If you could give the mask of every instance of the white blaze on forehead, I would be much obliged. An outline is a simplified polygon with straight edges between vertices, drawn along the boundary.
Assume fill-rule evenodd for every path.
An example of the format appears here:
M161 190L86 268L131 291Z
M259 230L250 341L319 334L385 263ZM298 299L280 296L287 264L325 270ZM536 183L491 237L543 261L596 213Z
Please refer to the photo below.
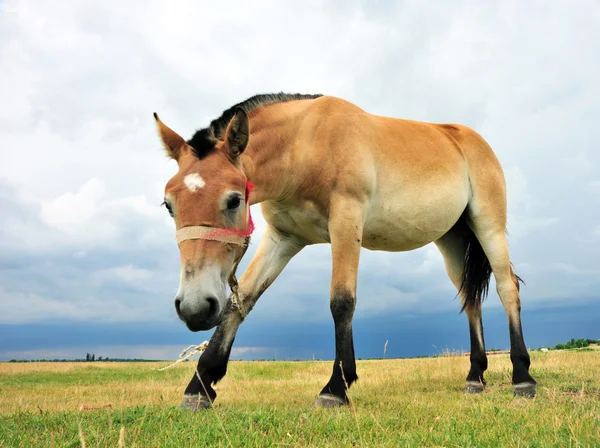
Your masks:
M185 176L184 181L185 184L188 189L192 192L194 192L205 186L205 182L201 176L197 173L193 173Z

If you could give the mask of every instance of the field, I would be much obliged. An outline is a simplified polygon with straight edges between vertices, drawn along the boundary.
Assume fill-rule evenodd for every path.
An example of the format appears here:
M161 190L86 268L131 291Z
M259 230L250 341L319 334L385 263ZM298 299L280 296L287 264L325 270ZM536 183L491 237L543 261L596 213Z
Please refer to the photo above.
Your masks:
M600 446L600 351L552 351L547 353L532 352L532 373L538 381L538 397L532 400L514 398L510 381L510 362L507 354L490 356L490 368L487 374L488 388L484 394L469 397L461 393L468 366L468 358L450 356L420 359L358 361L359 382L351 389L352 407L345 409L312 409L312 403L331 372L331 362L231 362L228 375L216 388L219 395L213 409L195 414L176 411L195 363L186 363L163 372L154 370L167 363L0 363L0 447L125 446L129 447L252 446L447 446ZM81 405L94 406L111 405L99 410L80 410Z

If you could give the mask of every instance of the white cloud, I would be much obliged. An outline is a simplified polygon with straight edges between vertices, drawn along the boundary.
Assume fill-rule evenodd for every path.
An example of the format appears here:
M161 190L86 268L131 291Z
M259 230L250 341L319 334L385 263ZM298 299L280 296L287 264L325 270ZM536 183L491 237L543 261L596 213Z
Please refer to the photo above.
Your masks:
M520 167L515 166L505 170L506 183L507 187L508 215L508 221L507 226L511 236L522 239L532 232L542 230L559 222L559 218L555 216L538 216L538 210L544 206L540 201L531 194L529 190L528 180Z
M115 199L106 199L106 189L103 181L92 178L87 182L75 193L66 193L56 198L41 202L41 218L44 223L58 230L62 236L61 244L68 244L97 245L105 243L120 243L125 238L130 237L142 242L149 242L156 237L156 230L165 230L169 224L174 232L173 224L159 204L151 205L145 195L122 197ZM132 228L134 223L138 224L139 228Z
M153 274L151 270L146 269L142 269L136 268L130 265L125 266L120 266L111 269L111 272L115 274L117 277L129 282L133 283L146 280L150 278Z
M562 158L565 168L572 172L573 174L578 175L588 172L593 170L593 166L592 162L588 156L585 152L577 152L576 154Z
M588 184L588 188L592 191L600 196L600 181L596 180L597 181L593 181Z
M4 309L0 319L0 323L20 323L46 320L50 318L55 320L60 319L79 321L91 320L96 321L109 321L124 322L145 320L143 309L129 307L121 301L106 299L100 300L87 296L86 291L81 291L81 298L74 300L59 300L54 298L44 297L34 293L12 292L0 287L0 308Z
M459 122L472 126L486 138L504 165L508 188L510 245L514 263L528 275L527 298L543 306L545 297L566 295L576 302L585 292L598 294L600 284L590 272L598 272L597 239L589 239L590 232L600 235L598 207L600 157L594 146L599 137L596 98L600 97L600 40L594 18L599 6L592 1L576 9L560 3L545 5L542 12L534 3L477 4L460 1L434 7L425 2L366 3L318 1L293 5L269 0L254 2L120 2L69 2L58 4L29 0L1 2L0 35L0 122L2 161L0 165L0 250L3 305L18 304L3 318L11 322L57 318L72 319L173 319L172 301L179 270L173 223L160 205L166 180L176 171L176 163L164 157L151 114L156 110L168 125L187 137L229 106L256 93L284 90L339 95L374 113L431 121ZM432 245L404 254L362 251L359 275L359 315L378 315L390 310L423 312L455 308L454 292L436 248ZM329 319L330 247L309 247L295 258L265 295L255 312L259 319ZM254 252L266 224L257 205L251 209L258 227L242 270ZM550 268L556 262L587 272L574 279L564 270Z
M89 223L94 216L96 209L96 203L104 197L105 193L104 183L96 179L91 179L75 194L67 193L42 205L41 216L44 222L52 226L66 230L68 226L81 226Z

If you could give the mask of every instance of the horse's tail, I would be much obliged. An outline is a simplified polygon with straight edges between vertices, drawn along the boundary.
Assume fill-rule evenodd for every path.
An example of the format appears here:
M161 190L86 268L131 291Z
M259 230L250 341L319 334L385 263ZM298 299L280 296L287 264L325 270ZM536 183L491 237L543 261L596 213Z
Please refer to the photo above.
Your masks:
M464 258L464 267L461 284L459 292L463 298L463 302L461 312L466 308L480 306L487 295L492 271L489 261L483 250L481 245L471 229L467 226L466 247Z

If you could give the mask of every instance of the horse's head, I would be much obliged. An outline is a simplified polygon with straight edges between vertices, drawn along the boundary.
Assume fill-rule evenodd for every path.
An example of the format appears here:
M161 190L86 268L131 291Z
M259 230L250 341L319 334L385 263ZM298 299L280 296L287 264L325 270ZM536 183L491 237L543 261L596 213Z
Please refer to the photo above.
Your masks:
M179 289L175 298L175 307L178 315L191 331L209 330L219 323L228 300L226 289L227 281L236 263L242 256L249 223L248 184L239 157L246 147L249 136L248 118L243 109L239 108L223 134L223 138L216 138L211 130L202 131L202 148L190 146L183 138L168 127L155 115L160 136L168 155L178 162L178 171L168 182L165 188L164 204L175 221L181 260L181 272Z

